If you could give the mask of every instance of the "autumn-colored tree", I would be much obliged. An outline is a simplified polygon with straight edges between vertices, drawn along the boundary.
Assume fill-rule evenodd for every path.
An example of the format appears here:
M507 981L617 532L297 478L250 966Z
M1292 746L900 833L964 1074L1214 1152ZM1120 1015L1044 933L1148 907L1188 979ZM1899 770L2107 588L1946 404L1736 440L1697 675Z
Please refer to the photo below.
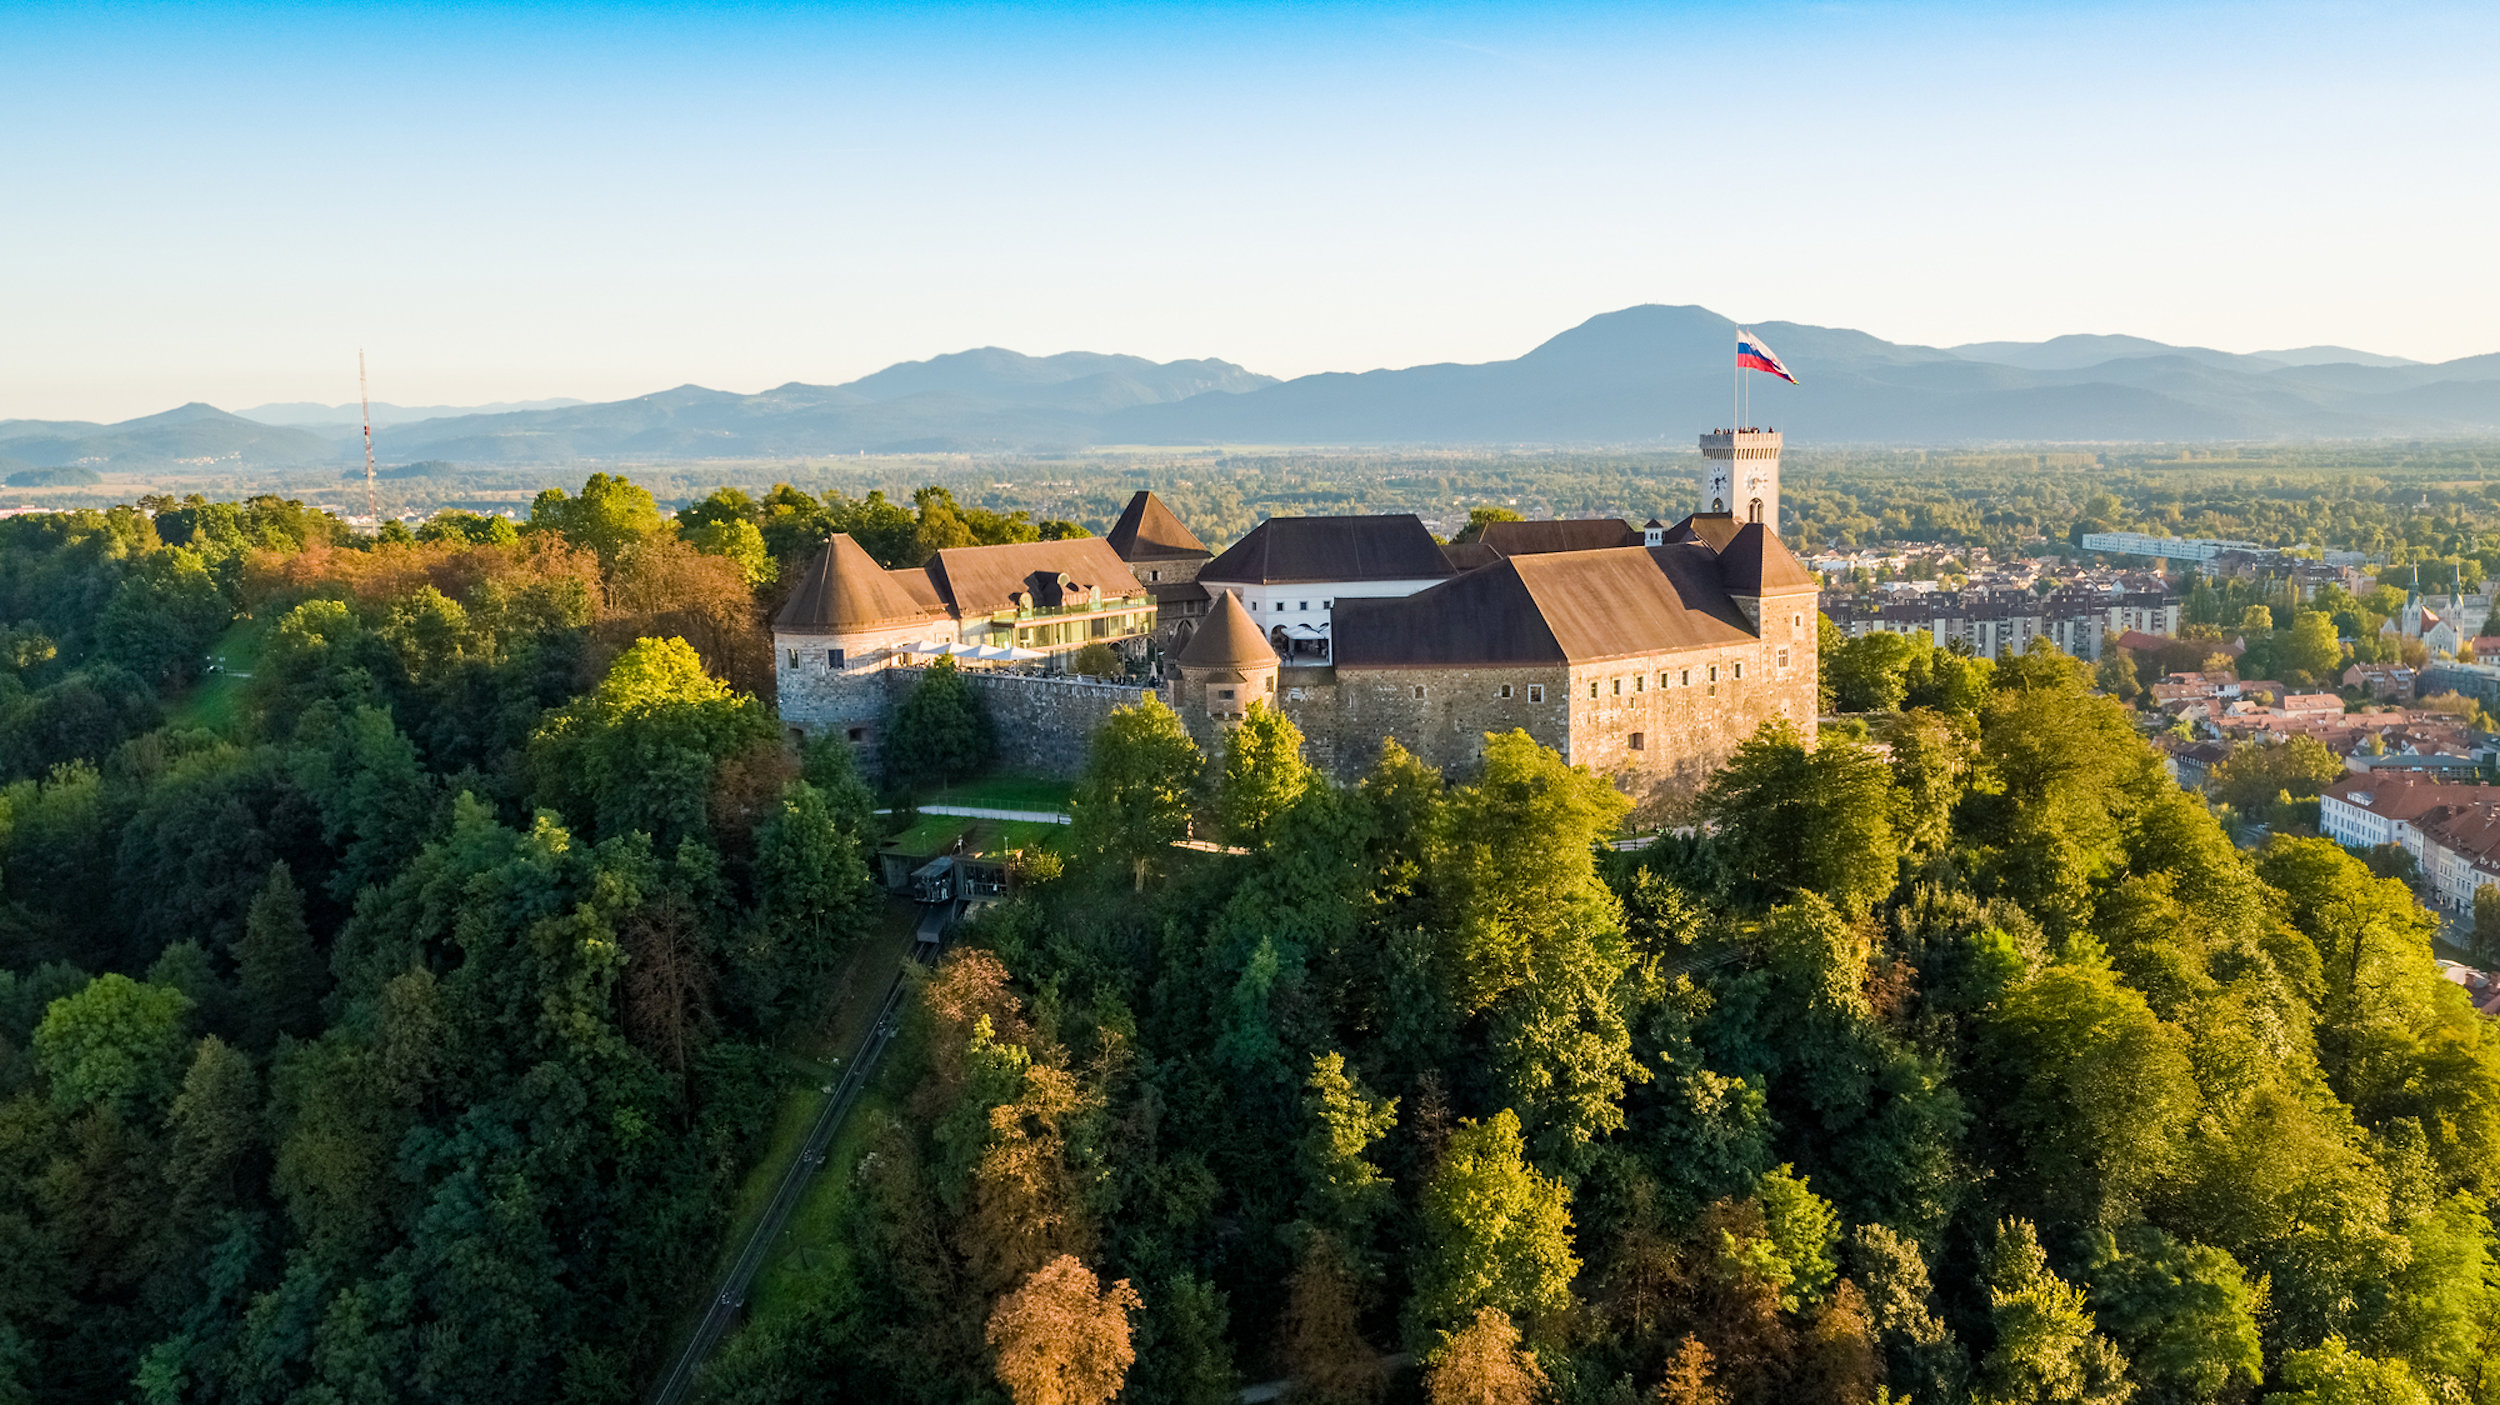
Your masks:
M1843 1277L1810 1316L1800 1337L1794 1380L1797 1399L1825 1405L1862 1405L1873 1397L1880 1372L1873 1330L1865 1298L1853 1282Z
M1292 1278L1280 1332L1280 1356L1286 1373L1295 1383L1296 1398L1322 1405L1362 1405L1379 1399L1388 1382L1378 1352L1360 1333L1361 1292L1342 1250L1328 1232L1314 1231L1307 1234Z
M1018 1288L1000 1299L990 1317L985 1335L997 1354L996 1374L1017 1405L1103 1405L1118 1394L1135 1359L1128 1316L1144 1304L1125 1278L1105 1288L1096 1274L1074 1255L1061 1255L1029 1274Z
M1715 1383L1713 1354L1701 1340L1688 1334L1680 1340L1654 1396L1657 1405L1726 1405L1728 1395Z
M1067 1070L1035 1061L1025 1067L1019 1096L990 1110L990 1142L976 1170L974 1213L965 1225L963 1240L975 1273L987 1284L1003 1286L1054 1258L1090 1247L1091 1234L1077 1187L1066 1163L1064 1122L1086 1105L1085 1093Z
M1531 1405L1550 1385L1533 1352L1522 1345L1520 1335L1507 1314L1490 1306L1479 1309L1470 1323L1454 1334L1434 1358L1425 1375L1425 1396L1430 1405Z

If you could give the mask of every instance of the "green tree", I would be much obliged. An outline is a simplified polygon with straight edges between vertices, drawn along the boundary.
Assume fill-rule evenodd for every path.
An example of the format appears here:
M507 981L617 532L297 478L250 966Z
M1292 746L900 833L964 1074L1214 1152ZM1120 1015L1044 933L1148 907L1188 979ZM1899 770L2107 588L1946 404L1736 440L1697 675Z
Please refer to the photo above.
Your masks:
M1389 1207L1391 1184L1370 1159L1370 1149L1395 1127L1397 1098L1374 1098L1348 1070L1342 1055L1333 1051L1314 1057L1303 1104L1311 1126L1301 1145L1305 1220L1335 1237L1339 1244L1360 1251L1372 1220Z
M736 693L706 674L695 650L681 639L645 639L623 651L593 692L548 715L529 742L528 764L536 793L577 822L589 820L603 837L639 831L651 834L662 852L672 852L680 839L709 833L708 809L717 766L735 755L779 745L775 725L753 698Z
M2125 1352L2137 1379L2147 1387L2149 1402L2216 1400L2232 1389L2253 1389L2264 1371L2256 1313L2258 1298L2237 1261L2220 1249L2179 1240L2152 1226L2137 1224L2113 1236L2106 1231L2096 1233L2089 1269L2089 1300L2098 1323Z
M1570 1286L1580 1267L1573 1250L1569 1189L1527 1163L1518 1116L1506 1109L1485 1120L1462 1122L1450 1136L1419 1204L1421 1240L1415 1265L1416 1287L1407 1311L1425 1341L1445 1339L1487 1306L1530 1321L1557 1319L1571 1304Z
M1917 1243L1878 1223L1859 1225L1852 1238L1850 1260L1854 1280L1864 1285L1869 1320L1885 1362L1884 1374L1897 1395L1912 1400L1951 1400L1959 1398L1969 1373L1969 1362L1959 1343L1934 1311L1932 1286L1927 1265Z
M249 1026L255 1046L265 1049L282 1033L305 1038L318 1024L321 1000L329 985L329 974L312 941L301 896L285 863L272 864L267 882L252 901L236 955L239 979L248 1002Z
M1173 843L1188 834L1193 790L1203 759L1177 716L1150 692L1137 705L1116 709L1091 741L1085 772L1071 799L1071 843L1079 850L1130 870L1134 887L1142 892L1148 874Z
M2289 1351L2283 1358L2280 1373L2285 1388L2269 1395L2269 1405L2431 1405L2432 1398L2402 1360L2374 1358L2352 1350L2342 1336L2336 1334L2314 1349Z
M1224 835L1233 842L1256 847L1264 840L1276 818L1312 785L1312 772L1302 757L1302 733L1287 716L1255 699L1247 707L1243 720L1225 732L1215 810Z
M2278 744L2244 742L2233 748L2231 755L2213 767L2207 782L2217 800L2245 813L2256 813L2286 792L2295 799L2313 799L2346 772L2340 758L2324 744L2308 736L2295 735Z
M2055 1215L2062 1226L2123 1224L2181 1155L2181 1137L2199 1102L2183 1035L2154 1016L2140 993L2122 984L2106 966L2065 963L2053 967L2003 997L1983 1029L1982 1064L1995 1088L1994 1123L2002 1136L2023 1201Z
M914 492L913 500L917 515L913 543L914 563L927 560L941 550L978 545L974 530L949 490L931 485Z
M2100 691L2129 703L2135 702L2142 691L2134 658L2127 650L2113 646L2105 651L2096 668L2096 683Z
M594 473L586 480L579 497L569 497L559 488L544 489L533 501L526 529L536 532L551 532L596 554L604 566L613 566L625 548L658 534L668 525L650 492L622 476Z
M53 1104L65 1111L78 1111L101 1103L129 1109L152 1103L172 1091L184 1046L184 1021L192 1003L176 989L137 983L117 973L106 973L73 994L53 1000L33 1034L35 1062L48 1081Z
M1784 1164L1758 1178L1752 1190L1760 1208L1770 1246L1778 1257L1783 1309L1794 1312L1821 1301L1838 1275L1836 1252L1840 1237L1840 1220L1830 1203L1813 1192L1806 1177L1796 1176L1791 1167Z
M995 757L995 733L987 708L951 658L940 658L924 672L919 682L896 709L880 743L879 754L887 783L906 790L933 781L943 784L980 772Z
M2295 613L2289 632L2277 649L2277 663L2286 673L2285 682L2310 686L2332 682L2342 667L2343 650L2333 618L2324 611L2310 610Z
M1106 678L1119 676L1125 671L1118 651L1107 643L1093 642L1077 651L1072 664L1073 671L1081 675Z
M1447 929L1442 957L1442 988L1457 1010L1487 1016L1493 1064L1507 1100L1527 1121L1543 1155L1567 1156L1621 1125L1624 1086L1650 1077L1632 1053L1621 988L1633 964L1619 903L1595 869L1594 847L1620 824L1630 804L1606 779L1513 731L1488 737L1479 775L1444 798L1428 866L1438 882Z
M2469 941L2476 958L2487 963L2500 962L2500 885L2483 885L2475 889L2471 931ZM2392 848L2409 859L2411 853L2396 846L2382 846Z
M750 585L759 585L775 580L779 565L768 549L761 531L753 522L741 520L700 523L684 529L684 539L700 553L724 558L734 562Z
M1495 505L1479 505L1470 509L1468 520L1453 540L1457 543L1470 543L1480 540L1487 526L1501 522L1514 522L1523 520L1521 514L1511 508Z
M1908 670L1921 650L1911 637L1877 630L1847 641L1834 651L1820 656L1820 664L1832 681L1837 709L1844 712L1890 712L1901 707L1908 693Z
M1716 825L1715 851L1742 891L1757 901L1772 902L1797 891L1814 891L1843 906L1861 907L1893 889L1900 851L1892 826L1895 799L1882 757L1872 749L1838 736L1826 736L1811 751L1786 719L1772 719L1747 740L1702 793L1702 810Z
M2024 1220L2006 1220L1999 1224L1987 1278L1995 1346L1981 1363L1974 1398L1984 1405L2124 1405L2134 1392L2126 1377L2127 1363L2108 1339L2098 1334L2083 1295L2049 1268L2033 1227Z

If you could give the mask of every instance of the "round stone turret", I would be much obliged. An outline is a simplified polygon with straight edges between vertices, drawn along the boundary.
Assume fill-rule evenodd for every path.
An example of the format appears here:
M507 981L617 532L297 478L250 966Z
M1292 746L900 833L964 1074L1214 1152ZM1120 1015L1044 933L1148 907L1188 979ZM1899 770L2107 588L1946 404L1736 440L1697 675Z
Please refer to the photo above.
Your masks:
M1193 727L1202 718L1224 727L1239 723L1254 699L1274 707L1280 660L1235 593L1223 590L1213 602L1209 617L1175 658L1179 680L1176 708Z

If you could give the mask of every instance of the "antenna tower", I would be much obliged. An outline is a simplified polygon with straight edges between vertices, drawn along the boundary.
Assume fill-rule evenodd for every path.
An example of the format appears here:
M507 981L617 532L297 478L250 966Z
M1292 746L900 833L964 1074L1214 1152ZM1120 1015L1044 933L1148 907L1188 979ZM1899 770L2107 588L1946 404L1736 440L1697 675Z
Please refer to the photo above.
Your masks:
M362 410L368 504L368 515L374 522L377 532L379 527L376 488L375 462L373 453L369 395L367 382L364 351L359 349L360 406Z

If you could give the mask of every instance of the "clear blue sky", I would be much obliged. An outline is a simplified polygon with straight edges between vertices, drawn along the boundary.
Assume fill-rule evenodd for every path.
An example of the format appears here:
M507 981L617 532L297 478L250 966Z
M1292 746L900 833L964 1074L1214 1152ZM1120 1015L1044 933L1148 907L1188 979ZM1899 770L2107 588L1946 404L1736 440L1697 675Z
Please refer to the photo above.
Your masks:
M187 401L353 400L356 348L370 351L377 398L405 404L840 381L895 361L978 345L1223 357L1274 374L1512 356L1589 314L1643 301L1698 302L1746 320L1796 319L1933 344L2107 330L2241 350L2335 342L2431 360L2500 349L2500 7L2493 4L987 7L27 6L0 10L0 416L122 418Z

